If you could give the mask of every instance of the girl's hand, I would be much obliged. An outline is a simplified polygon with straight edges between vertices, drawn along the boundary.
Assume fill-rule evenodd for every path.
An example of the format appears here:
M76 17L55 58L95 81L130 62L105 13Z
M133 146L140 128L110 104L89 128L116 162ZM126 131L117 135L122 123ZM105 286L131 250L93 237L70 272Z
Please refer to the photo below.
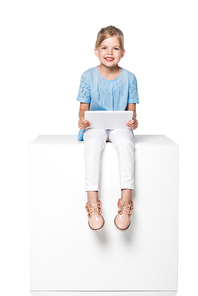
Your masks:
M78 127L83 130L87 128L89 126L91 126L91 123L88 121L83 118L85 117L81 117L78 122Z
M137 119L133 118L132 120L128 121L126 125L132 129L133 130L137 129L138 125L138 123Z

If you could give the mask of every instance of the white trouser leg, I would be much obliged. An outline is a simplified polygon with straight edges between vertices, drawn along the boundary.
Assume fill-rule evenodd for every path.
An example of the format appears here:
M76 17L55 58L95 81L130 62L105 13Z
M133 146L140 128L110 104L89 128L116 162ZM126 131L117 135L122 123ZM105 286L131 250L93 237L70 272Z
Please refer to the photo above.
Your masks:
M126 128L127 129L115 129L110 131L109 134L109 140L111 141L117 152L118 158L118 162L120 179L120 183L121 189L134 189L134 174L135 152L135 147L134 142L133 135L131 130Z
M106 130L100 129L86 129L84 133L84 145L85 167L85 191L98 191L99 189L100 176L101 160L101 156L104 148L106 144L106 141L108 136Z

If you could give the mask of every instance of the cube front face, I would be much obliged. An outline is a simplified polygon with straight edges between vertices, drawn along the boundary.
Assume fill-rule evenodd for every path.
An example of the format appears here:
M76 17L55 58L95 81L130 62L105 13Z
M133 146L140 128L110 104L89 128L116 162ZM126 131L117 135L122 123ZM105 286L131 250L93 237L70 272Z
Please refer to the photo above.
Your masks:
M178 145L171 143L167 144L151 144L148 138L148 143L136 142L135 189L133 196L134 208L129 229L125 231L119 231L114 224L114 218L117 213L117 201L120 196L120 186L116 151L111 143L107 143L102 157L101 178L99 197L103 204L102 208L105 221L104 228L98 232L94 232L88 227L86 211L84 207L86 202L86 194L84 190L84 147L82 143L60 144L39 144L30 144L30 252L31 274L31 290L70 290L81 291L86 290L105 291L164 290L177 290L177 254L178 200Z

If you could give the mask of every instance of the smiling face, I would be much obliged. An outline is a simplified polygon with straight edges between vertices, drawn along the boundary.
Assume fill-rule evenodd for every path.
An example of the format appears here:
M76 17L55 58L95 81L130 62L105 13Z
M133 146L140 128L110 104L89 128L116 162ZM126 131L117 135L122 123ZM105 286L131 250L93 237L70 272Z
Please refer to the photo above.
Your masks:
M112 37L106 39L102 42L98 48L95 48L95 55L98 57L101 64L102 65L106 67L111 68L118 66L118 64L120 60L124 55L125 54L125 50L121 48L118 38L116 36L112 36Z

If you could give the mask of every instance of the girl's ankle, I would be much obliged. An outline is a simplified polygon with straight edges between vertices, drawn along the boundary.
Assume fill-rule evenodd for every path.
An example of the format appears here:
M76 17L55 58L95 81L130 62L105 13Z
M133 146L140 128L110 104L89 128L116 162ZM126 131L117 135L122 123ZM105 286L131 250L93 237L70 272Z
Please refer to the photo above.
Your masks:
M91 192L87 192L87 201L92 204L97 204L98 202L98 195L96 191L89 191Z

